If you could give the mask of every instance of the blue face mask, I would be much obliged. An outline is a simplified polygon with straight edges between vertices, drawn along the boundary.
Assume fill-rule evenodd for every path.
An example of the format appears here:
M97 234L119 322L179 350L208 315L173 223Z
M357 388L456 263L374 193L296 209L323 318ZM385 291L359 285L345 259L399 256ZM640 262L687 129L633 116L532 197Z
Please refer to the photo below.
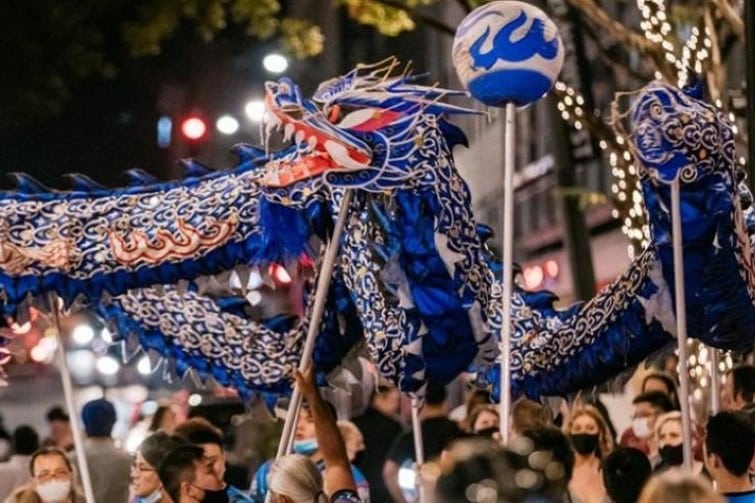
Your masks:
M303 455L308 456L314 453L318 450L318 444L316 438L312 438L310 439L298 440L294 442L293 449L295 453Z

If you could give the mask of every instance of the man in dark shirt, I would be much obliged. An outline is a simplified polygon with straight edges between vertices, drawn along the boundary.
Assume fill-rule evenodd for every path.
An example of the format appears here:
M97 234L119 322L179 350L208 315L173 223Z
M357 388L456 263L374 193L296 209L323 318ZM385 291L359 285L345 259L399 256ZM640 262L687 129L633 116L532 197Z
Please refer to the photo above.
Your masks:
M383 480L383 467L393 442L403 430L401 423L396 419L400 401L400 392L394 387L385 387L374 392L369 407L362 416L353 419L354 424L358 427L364 438L365 447L363 455L352 462L366 475L370 488L370 498L372 502L391 502L391 497Z
M444 403L446 396L445 387L431 383L427 385L426 402L421 412L421 420L424 458L426 462L438 457L447 446L454 440L462 436L462 432L455 423L447 418ZM398 481L398 472L402 465L408 462L412 463L416 462L414 446L413 433L410 429L398 437L392 446L383 469L384 482L389 491L393 501L397 503L406 503Z
M748 418L745 414L738 412L723 411L711 417L706 424L705 450L705 466L716 484L717 490L724 495L729 503L738 503L755 502L755 491L748 475L748 468L755 452L755 432Z

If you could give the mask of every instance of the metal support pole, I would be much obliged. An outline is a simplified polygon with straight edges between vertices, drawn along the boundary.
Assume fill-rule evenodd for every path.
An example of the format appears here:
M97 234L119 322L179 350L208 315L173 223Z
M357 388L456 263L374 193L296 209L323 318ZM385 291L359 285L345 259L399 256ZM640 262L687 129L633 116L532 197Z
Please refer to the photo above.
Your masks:
M416 397L412 397L411 403L412 407L412 428L414 441L415 455L416 485L418 490L419 498L418 503L426 503L425 489L422 478L422 468L424 464L424 450L422 432L422 425L419 416L419 402Z
M514 103L507 103L505 110L505 157L503 189L504 198L503 211L503 246L502 250L503 270L502 328L500 348L500 395L499 400L500 432L502 441L505 445L509 439L511 398L510 392L511 382L510 342L512 326L512 317L511 308L513 292L513 243L514 229L513 216L514 206L513 179L516 149L515 140L515 115L516 111Z
M719 351L715 348L709 346L709 350L711 353L710 360L711 370L710 374L711 384L711 394L710 398L711 402L711 414L717 414L720 410L720 376L719 361L720 363Z
M310 365L316 337L323 314L337 255L340 245L340 239L345 223L348 210L354 191L350 189L345 191L340 203L339 211L333 234L326 250L317 283L313 310L298 370L302 371ZM276 457L276 459L288 453L293 435L293 431L298 414L302 399L300 391L295 385L293 391Z
M76 456L84 490L86 503L95 503L88 463L85 455L82 435L79 420L79 413L74 400L72 381L65 358L65 349L61 333L57 295L53 293L48 293L48 301L50 305L50 312L55 328L57 344L56 357L63 387L66 404L69 414Z
M753 55L755 55L755 2L752 0L744 0L745 49L745 69L747 77L747 86L746 90L747 102L748 146L748 159L747 159L749 183L751 190L755 190L755 61Z
M684 272L680 199L680 184L678 178L670 185L671 200L674 268L675 298L677 338L679 362L680 394L680 404L682 417L683 445L683 466L687 469L692 470L691 421L689 398L689 374L688 365L687 336L685 287Z

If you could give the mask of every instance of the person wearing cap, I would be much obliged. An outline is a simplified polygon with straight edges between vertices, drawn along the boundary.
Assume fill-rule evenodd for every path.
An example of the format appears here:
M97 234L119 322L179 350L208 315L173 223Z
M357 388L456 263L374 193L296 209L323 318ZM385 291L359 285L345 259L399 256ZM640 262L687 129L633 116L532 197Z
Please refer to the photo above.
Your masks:
M105 399L98 399L86 403L82 410L82 418L87 438L84 443L84 451L91 479L95 502L128 502L130 475L132 460L131 456L117 448L111 436L112 430L117 418L115 408L111 402ZM75 455L71 459L78 465Z

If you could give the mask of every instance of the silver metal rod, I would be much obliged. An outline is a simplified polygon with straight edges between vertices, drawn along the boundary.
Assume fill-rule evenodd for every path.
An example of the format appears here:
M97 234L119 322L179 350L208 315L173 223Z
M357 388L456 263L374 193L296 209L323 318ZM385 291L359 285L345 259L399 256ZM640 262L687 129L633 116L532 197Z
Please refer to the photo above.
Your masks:
M503 270L502 328L500 348L501 353L500 360L500 396L499 407L501 440L505 445L508 441L510 427L511 389L511 381L510 342L512 327L512 317L511 308L513 292L513 237L514 233L513 214L514 207L513 180L516 148L515 143L515 104L507 103L505 111L505 157L503 189L504 198L503 211L503 246L502 250Z
M412 397L411 401L412 411L412 427L414 443L416 464L415 463L416 477L415 482L418 490L419 498L418 503L426 503L425 487L422 478L422 468L424 464L424 450L422 432L422 424L419 417L419 402L416 397Z
M710 401L711 407L711 414L717 414L720 410L720 371L719 366L720 358L718 349L709 346L710 356L710 361L711 369L710 373L711 387Z
M312 314L299 365L299 371L307 368L311 361L315 341L320 325L339 247L341 235L345 224L349 206L353 196L353 189L348 189L344 193L340 203L338 216L332 236L325 252L315 291L315 297ZM282 434L278 448L276 459L290 452L295 425L302 399L300 392L296 386L294 386L284 425Z
M670 185L672 222L674 270L676 321L679 364L680 392L680 404L682 417L683 447L683 467L692 470L691 421L689 398L689 373L688 364L686 308L683 251L680 199L680 184L678 178Z
M66 404L69 414L74 444L78 467L81 474L82 483L85 495L86 503L96 503L94 497L88 463L84 450L84 446L79 421L79 415L73 394L72 380L66 363L64 342L62 338L58 307L58 299L56 293L48 293L48 299L51 315L55 329L57 343L56 358L62 382Z

